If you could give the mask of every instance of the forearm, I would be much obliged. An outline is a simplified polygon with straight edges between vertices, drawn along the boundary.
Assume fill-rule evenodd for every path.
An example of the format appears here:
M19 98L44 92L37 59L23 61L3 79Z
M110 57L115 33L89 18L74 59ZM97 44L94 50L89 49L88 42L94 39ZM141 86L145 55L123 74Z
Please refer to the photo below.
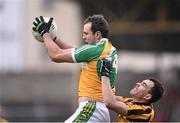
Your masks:
M102 85L102 91L104 100L107 105L109 105L116 100L115 96L112 91L110 84L110 82L109 77L103 76L101 77Z
M49 33L45 33L43 36L45 46L46 46L48 53L50 57L54 57L57 53L58 55L58 53L60 49L56 43L54 43Z
M70 63L74 62L72 58L72 48L66 49L61 49L52 39L49 33L45 33L43 36L45 47L47 48L48 54L52 61L57 62L72 62Z
M71 44L66 42L65 42L59 38L56 38L54 42L61 48L64 49L73 48L76 47Z
M113 110L118 113L125 115L127 114L127 105L125 103L117 101L117 100L115 95L113 95L112 90L110 84L110 82L109 77L103 76L101 77L102 85L102 90L104 101L107 107L111 109L112 110Z

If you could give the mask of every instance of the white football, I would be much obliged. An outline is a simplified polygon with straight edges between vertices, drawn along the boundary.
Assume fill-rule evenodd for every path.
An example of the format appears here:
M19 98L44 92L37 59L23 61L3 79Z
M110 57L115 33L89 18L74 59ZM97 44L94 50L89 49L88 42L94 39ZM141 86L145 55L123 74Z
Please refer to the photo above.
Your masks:
M54 20L53 21L50 28L49 32L52 38L52 39L56 39L54 38L57 37L57 26ZM32 34L33 36L37 41L44 42L43 37L39 34L41 33L35 32L37 31L32 30ZM43 17L45 22L48 22L50 18L48 17ZM33 27L35 26L33 25L32 25Z

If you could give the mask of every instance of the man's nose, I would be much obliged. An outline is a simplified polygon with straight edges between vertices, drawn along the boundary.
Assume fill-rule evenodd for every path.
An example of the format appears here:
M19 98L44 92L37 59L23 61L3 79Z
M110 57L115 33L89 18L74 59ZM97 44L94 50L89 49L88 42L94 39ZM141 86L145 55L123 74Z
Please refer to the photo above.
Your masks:
M85 36L83 35L82 34L82 39L85 40Z

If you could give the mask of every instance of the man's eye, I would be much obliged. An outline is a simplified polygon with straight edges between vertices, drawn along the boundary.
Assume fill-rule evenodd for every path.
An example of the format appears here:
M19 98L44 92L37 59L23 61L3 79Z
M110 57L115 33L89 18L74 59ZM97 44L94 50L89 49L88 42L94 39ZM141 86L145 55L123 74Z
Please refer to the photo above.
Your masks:
M144 83L141 84L145 87L146 87L148 86Z

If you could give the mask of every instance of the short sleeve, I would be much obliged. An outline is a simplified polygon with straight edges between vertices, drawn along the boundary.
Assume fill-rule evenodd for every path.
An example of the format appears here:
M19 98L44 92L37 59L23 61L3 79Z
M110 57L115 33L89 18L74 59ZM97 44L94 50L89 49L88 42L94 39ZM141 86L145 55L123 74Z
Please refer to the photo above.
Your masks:
M72 57L74 62L79 62L77 63L82 62L87 62L97 58L101 55L104 49L105 45L105 41L102 41L98 43L93 45L84 45L78 48L74 48L72 51Z

